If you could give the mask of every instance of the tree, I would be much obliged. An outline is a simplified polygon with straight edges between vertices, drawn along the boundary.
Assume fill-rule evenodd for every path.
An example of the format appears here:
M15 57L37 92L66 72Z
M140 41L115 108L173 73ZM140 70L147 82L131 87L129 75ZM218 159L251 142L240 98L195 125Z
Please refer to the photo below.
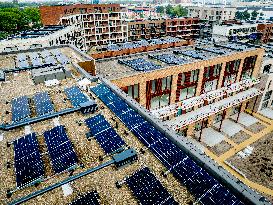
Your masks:
M170 15L171 17L173 14L173 7L171 5L167 5L166 8L166 14Z
M0 8L0 39L4 38L8 35L30 29L34 27L39 27L41 26L40 17L40 13L38 8L30 7L28 7L24 9L20 9L17 7L12 7L6 8L8 7L4 7Z
M238 11L236 11L235 16L236 19L241 20L243 19L243 15L242 12Z
M173 12L172 15L178 17L187 16L188 11L186 10L188 9L186 9L180 5L177 6L173 8Z
M252 20L256 20L256 19L258 15L257 11L254 10L251 14L251 18Z
M156 8L156 12L158 13L162 13L160 14L164 13L164 9L165 10L163 6L159 6L157 7Z
M239 20L249 20L250 18L250 13L246 10L242 12L237 11L235 14L235 18Z

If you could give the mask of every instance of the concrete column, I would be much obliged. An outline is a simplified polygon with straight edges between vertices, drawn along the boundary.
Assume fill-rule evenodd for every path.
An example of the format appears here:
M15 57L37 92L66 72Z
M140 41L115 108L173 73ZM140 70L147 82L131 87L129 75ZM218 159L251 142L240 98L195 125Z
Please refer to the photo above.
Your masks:
M211 126L213 123L215 116L216 115L212 115L208 117L208 122L207 127L211 127Z
M170 104L174 104L176 99L177 82L178 78L178 74L176 74L172 76L171 92L170 100Z
M246 108L247 101L244 101L242 104L240 111L240 112L244 112Z
M222 67L219 78L218 82L217 89L220 89L222 86L223 81L224 79L223 80L224 74L224 73L226 66L226 62L224 62L222 66Z
M241 77L243 66L245 58L243 59L241 59L240 65L238 71L236 79L236 82L239 82Z
M195 135L194 134L195 123L188 125L187 136L188 137Z
M141 82L139 85L139 94L140 102L139 102L142 106L146 108L146 82L144 81L145 82Z
M231 116L232 108L232 107L228 108L227 107L226 112L225 119L229 118Z
M261 68L264 54L264 49L261 49L261 51L258 56L256 60L255 66L252 74L253 77L257 78L259 74L259 72Z
M204 67L203 67L199 69L198 82L196 90L196 96L199 96L201 93L201 89L203 81Z

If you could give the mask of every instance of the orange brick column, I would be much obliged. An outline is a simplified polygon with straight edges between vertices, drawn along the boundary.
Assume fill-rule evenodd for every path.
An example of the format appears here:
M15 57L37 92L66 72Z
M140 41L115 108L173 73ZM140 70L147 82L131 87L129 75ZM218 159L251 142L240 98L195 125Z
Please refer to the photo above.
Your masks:
M174 74L176 75L172 75L172 79L171 92L170 100L170 104L174 104L176 99L177 82L178 78L178 74Z

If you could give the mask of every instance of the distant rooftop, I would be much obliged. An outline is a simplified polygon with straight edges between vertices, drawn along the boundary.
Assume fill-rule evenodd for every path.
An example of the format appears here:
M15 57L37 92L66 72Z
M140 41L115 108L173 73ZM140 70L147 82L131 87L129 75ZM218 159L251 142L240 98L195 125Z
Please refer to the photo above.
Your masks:
M138 74L140 72L151 72L156 69L163 69L170 66L177 65L188 64L197 61L207 60L221 56L229 55L236 52L249 50L256 49L255 47L249 46L242 44L236 44L232 43L224 44L214 44L208 43L206 46L200 45L196 47L188 46L172 48L163 50L124 56L98 60L96 60L96 71L98 75L101 75L111 80L134 75Z

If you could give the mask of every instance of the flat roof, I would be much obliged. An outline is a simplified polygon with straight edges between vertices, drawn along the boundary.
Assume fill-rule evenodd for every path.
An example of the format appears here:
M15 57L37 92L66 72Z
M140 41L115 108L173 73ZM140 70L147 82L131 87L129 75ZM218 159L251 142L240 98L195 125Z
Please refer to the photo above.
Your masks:
M106 78L111 80L131 76L137 74L141 72L152 72L154 69L149 69L146 71L139 71L134 69L133 67L121 62L137 59L142 59L151 63L158 65L158 69L163 69L170 66L175 65L189 64L193 62L207 60L222 56L230 55L230 54L242 51L254 49L245 45L239 44L230 43L222 45L223 44L216 44L208 43L207 45L201 44L195 47L193 46L186 46L171 48L163 50L158 50L150 52L136 54L104 59L96 60L96 73ZM170 63L175 60L176 58L176 63Z
M0 187L0 203L5 204L36 191L59 182L69 177L69 171L56 175L52 167L46 144L44 140L43 133L59 124L65 126L65 130L77 156L80 162L85 167L79 167L74 171L73 175L77 174L111 160L111 156L107 156L95 138L88 140L85 133L91 132L85 123L86 119L93 117L98 114L101 114L128 146L136 150L138 154L138 161L123 168L118 170L113 166L109 166L77 180L69 184L73 191L71 195L65 196L62 188L57 188L31 200L27 203L43 204L46 202L52 204L65 204L73 201L80 195L90 191L96 190L100 197L101 204L120 204L126 202L133 204L138 203L128 186L124 185L119 190L116 186L116 183L131 175L145 166L149 168L156 177L179 204L187 204L195 201L195 199L183 185L171 174L167 178L163 177L161 172L166 169L155 156L148 149L144 154L139 154L144 145L139 140L125 125L121 123L115 114L114 114L88 89L81 88L81 92L98 103L99 111L94 114L82 114L79 112L74 112L51 119L45 120L25 126L6 131L1 130L0 134L4 139L1 141L2 147L0 151L2 164L11 163L11 168L3 167L1 174L3 178L2 182L3 186ZM1 123L11 123L11 100L20 96L26 96L31 99L36 94L42 92L47 92L54 106L55 112L74 107L71 102L65 94L64 89L72 86L79 86L79 83L85 76L80 72L71 64L69 68L73 74L72 78L60 80L60 84L54 86L48 87L43 83L35 85L29 71L24 71L13 73L7 73L6 82L1 82L0 92L1 98L0 103ZM6 198L6 191L14 189L16 185L14 169L14 152L13 145L6 147L7 143L26 135L30 131L35 132L38 140L39 148L45 167L45 176L46 180L41 182L38 187L32 186L15 191L10 198ZM63 48L59 48L60 52L64 53L70 58L72 62L77 62L81 57L68 46ZM92 82L88 86L95 86L98 82ZM17 55L15 54L8 54L2 58ZM31 102L31 111L36 110ZM35 116L35 112L31 112L31 117ZM104 156L102 162L99 158ZM9 64L12 68L13 63ZM118 128L115 127L117 122ZM28 51L26 54L32 53Z

